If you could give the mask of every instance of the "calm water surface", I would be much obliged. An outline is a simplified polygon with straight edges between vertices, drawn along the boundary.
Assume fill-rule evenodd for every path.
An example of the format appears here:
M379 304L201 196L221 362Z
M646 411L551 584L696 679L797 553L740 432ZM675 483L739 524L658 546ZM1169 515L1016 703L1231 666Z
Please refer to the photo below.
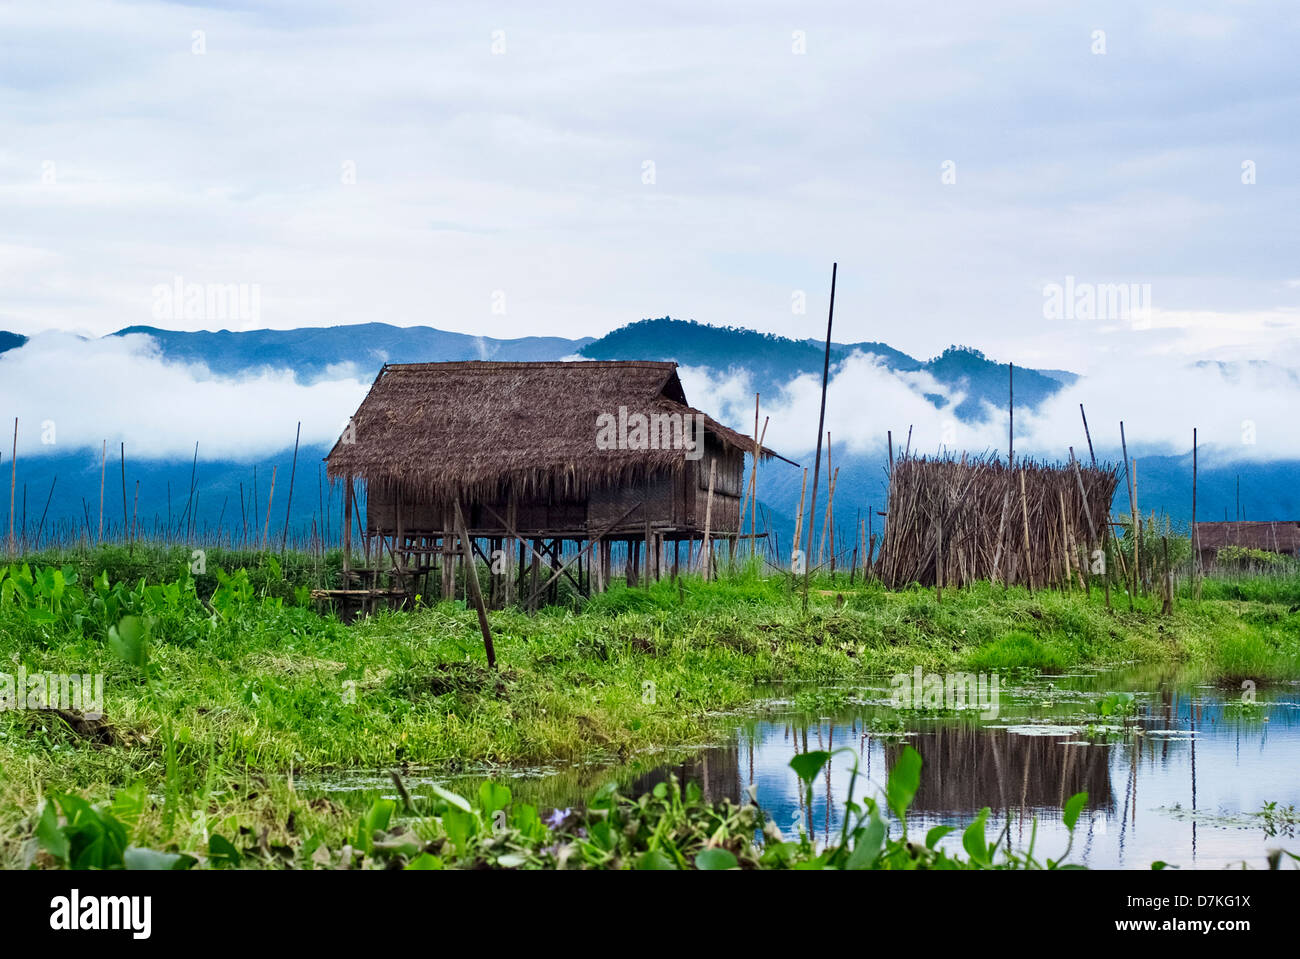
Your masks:
M1300 683L1258 688L1255 705L1243 705L1241 692L1170 673L1134 671L1003 678L997 717L983 719L973 710L922 711L895 708L887 676L874 685L830 689L784 688L757 712L742 718L719 740L650 770L600 765L493 771L493 778L508 782L516 797L545 808L579 806L603 782L615 777L634 795L672 774L702 783L707 798L739 800L754 785L759 803L788 836L801 827L822 839L836 835L853 763L850 755L838 754L817 783L809 806L788 763L797 752L849 748L866 778L856 789L878 795L898 752L909 743L924 757L921 784L909 814L909 829L942 824L965 826L985 805L991 808L989 840L1009 821L1014 846L1028 845L1034 818L1038 820L1037 856L1060 856L1068 839L1060 814L1061 803L1079 790L1089 793L1069 861L1104 868L1147 868L1158 859L1185 868L1264 867L1268 849L1280 847L1300 853L1300 830L1280 826L1271 837L1256 813L1268 802L1300 807ZM362 799L392 791L383 775L354 773L304 781L300 788ZM407 774L413 793L431 780L470 793L484 775L448 777L432 772ZM1125 719L1101 716L1097 702L1115 691L1134 693L1134 713ZM959 850L959 835L944 840Z

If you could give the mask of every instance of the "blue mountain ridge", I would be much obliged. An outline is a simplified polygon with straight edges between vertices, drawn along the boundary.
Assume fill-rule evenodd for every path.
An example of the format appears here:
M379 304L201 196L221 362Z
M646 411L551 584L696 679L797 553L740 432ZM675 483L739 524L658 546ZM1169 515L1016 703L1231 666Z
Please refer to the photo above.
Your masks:
M144 334L154 338L165 360L203 364L221 376L268 368L291 369L302 382L318 379L332 366L352 363L360 374L373 374L383 363L478 359L549 360L575 356L594 359L662 359L723 372L746 370L755 389L772 396L797 375L821 375L825 344L663 317L629 324L599 338L530 337L502 339L447 332L427 327L402 328L380 323L280 331L184 332L132 326L111 335ZM221 525L228 530L263 528L272 467L278 472L269 536L283 529L292 447L252 461L200 461L197 470L198 505L194 512L196 530ZM54 477L45 535L55 523L98 526L100 463L98 450L20 457L15 525L22 525L24 496L29 541L35 534ZM1007 367L970 348L953 346L929 360L920 360L881 342L833 343L832 363L840 362L856 350L876 354L887 368L901 373L927 372L942 384L967 394L953 415L966 420L979 418L981 400L1000 406L1006 402ZM1300 495L1294 482L1298 463L1280 462L1239 468L1201 463L1199 513L1204 520L1236 516L1236 480L1241 476L1243 516L1257 520L1300 517ZM167 525L169 484L171 527L180 523L190 485L191 463L188 458L160 461L132 460L127 439L127 508L133 510L136 481L140 484L139 524L146 532ZM837 453L836 524L842 541L851 541L856 520L884 508L885 457ZM293 536L305 536L314 520L337 532L339 498L322 478L326 446L303 446L299 453L290 527ZM1184 521L1190 516L1190 456L1148 456L1141 460L1140 505ZM760 498L786 553L798 501L801 470L775 460L760 470ZM1077 377L1068 371L1016 368L1016 407L1032 407ZM123 518L120 466L109 456L104 510L110 527L120 527ZM0 352L20 347L27 338L0 332ZM1093 426L1100 459L1119 459ZM825 507L829 477L823 465L818 512ZM782 450L812 467L811 453ZM1114 509L1128 511L1122 483ZM0 503L4 529L8 529L7 503ZM1080 429L1075 452L1087 448ZM900 424L894 438L899 445L905 424ZM254 465L257 469L257 495L254 503Z

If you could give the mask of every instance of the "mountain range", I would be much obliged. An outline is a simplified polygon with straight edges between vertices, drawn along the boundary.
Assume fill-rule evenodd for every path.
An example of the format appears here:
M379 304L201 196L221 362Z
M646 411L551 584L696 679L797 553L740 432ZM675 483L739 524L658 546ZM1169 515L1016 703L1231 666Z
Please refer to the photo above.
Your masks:
M300 383L311 383L346 370L367 382L385 362L468 360L664 359L722 374L746 372L750 388L774 397L799 376L821 376L825 343L664 317L631 323L598 338L531 337L503 339L443 331L429 327L397 327L381 323L287 330L185 332L136 325L111 334L151 336L165 362L200 364L220 377L236 377L261 370L291 370ZM977 422L987 403L999 408L1006 405L1008 367L969 347L952 346L933 358L920 359L880 342L832 343L831 360L836 365L857 352L875 354L883 369L899 375L926 374L945 391L924 394L940 410L952 395L961 397L951 411L958 421ZM22 465L15 512L33 534L49 497L47 528L57 520L97 523L101 464L97 450L26 457ZM266 523L263 504L273 466L279 476L276 500L283 503L293 448L257 460L259 490L253 497L253 462L203 461L197 465L198 507L192 510L196 528ZM128 462L127 491L116 490L108 501L134 500L134 484L140 482L140 523L148 528L181 522L194 468L188 457L173 460ZM836 495L837 515L851 527L858 509L865 516L883 508L884 456L837 452L835 464L842 471ZM1293 481L1297 464L1280 462L1251 468L1243 489L1244 516L1281 519L1300 515L1300 496ZM1186 519L1190 506L1188 456L1151 456L1143 459L1142 508L1168 512L1177 520ZM331 508L327 486L318 477L326 446L305 444L299 454L290 527L298 534ZM765 469L760 496L787 544L800 489L800 469ZM1202 518L1237 515L1237 469L1202 466L1200 482ZM1032 408L1079 378L1073 372L1016 367L1015 388L1017 409ZM28 338L0 330L0 354L23 347ZM282 528L284 519L277 504L269 529Z

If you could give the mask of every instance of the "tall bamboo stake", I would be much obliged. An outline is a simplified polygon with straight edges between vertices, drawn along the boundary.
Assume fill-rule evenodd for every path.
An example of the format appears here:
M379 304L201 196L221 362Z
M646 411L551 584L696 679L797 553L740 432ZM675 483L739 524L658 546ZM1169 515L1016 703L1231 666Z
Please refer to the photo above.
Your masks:
M1136 533L1134 544L1135 555L1134 564L1134 575L1140 589L1144 587L1141 575L1140 552L1144 536L1143 525L1139 508L1138 481L1138 462L1135 457L1132 462L1133 500L1134 521Z
M816 501L820 470L822 435L824 428L826 397L828 382L835 289L837 272L837 263L833 263L831 291L829 307L821 399L817 437L817 445L814 469L812 495L809 514L809 524L806 559L810 559L812 551L816 511ZM810 582L811 562L805 561L803 608L806 613L808 607L808 591Z
M808 475L808 468L804 467L802 476L801 489L791 556L792 572L799 572L795 567L796 558L801 540L802 526L803 522L805 497Z
M133 551L133 544L130 539L130 528L128 523L127 508L126 482L125 465L124 441L120 441L120 468L122 485L123 501L123 534L128 540L128 547L129 553ZM102 485L101 487L101 499L102 497Z
M15 417L14 426L13 443L11 459L11 483L9 507L9 551L12 555L15 551L16 543L14 533L16 470L16 443L18 431L18 418Z
M291 515L292 498L296 473L296 462L301 431L301 421L298 421L291 471L291 477L287 495L286 518L282 538L281 554L285 552L287 544L287 538Z
M1014 364L1009 362L1009 400L1008 404L1009 416L1008 445L1008 466L1014 465Z
M824 518L821 536L819 543L817 562L819 566L825 562L827 534L831 523L831 512L830 501L828 500L827 512ZM831 483L828 487L833 483L833 469L831 443L831 434L827 432L826 439L827 443L826 450L828 475L832 477Z
M102 543L103 539L104 513L104 496L106 465L106 440L104 440L102 446L101 473L101 480L99 506L99 521L97 543Z
M1120 421L1121 442L1125 465L1127 488L1130 503L1131 531L1133 538L1134 562L1132 568L1132 575L1133 583L1130 593L1130 608L1132 608L1133 596L1136 591L1138 583L1138 573L1137 522L1134 480L1127 452L1126 441L1123 421Z
M268 544L269 538L269 523L272 506L276 475L278 467L273 465L273 473L270 486L267 511L265 515L265 522L263 542L262 548L265 550Z
M1092 468L1096 468L1096 458L1085 413L1083 404L1080 402L1080 410L1086 437L1089 448Z
M1201 597L1201 562L1197 516L1198 443L1197 438L1197 428L1193 429L1193 472L1192 495L1192 533L1191 537L1193 590L1194 595L1198 602Z

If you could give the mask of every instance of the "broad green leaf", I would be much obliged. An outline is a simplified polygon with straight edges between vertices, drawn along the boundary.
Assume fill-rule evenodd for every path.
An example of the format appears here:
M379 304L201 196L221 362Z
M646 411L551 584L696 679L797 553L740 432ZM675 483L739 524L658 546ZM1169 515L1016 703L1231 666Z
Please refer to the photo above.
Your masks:
M976 863L982 865L988 865L988 857L987 842L985 832L985 824L990 811L989 807L984 807L974 821L968 826L963 835L963 847Z
M462 811L456 808L448 808L442 818L442 825L448 836L462 855L466 850L469 838L476 832L476 820L472 813Z
M935 849L939 841L949 833L953 831L955 827L947 825L941 825L934 827L927 831L925 839L925 846L931 849Z
M614 797L617 792L617 782L613 781L609 781L601 786L596 792L589 804L590 808L595 809L608 808L613 805Z
M218 834L212 834L209 840L208 847L210 859L218 865L238 866L242 860L242 856L238 849L226 838Z
M442 870L444 867L443 861L438 857L430 854L426 852L421 854L408 864L405 868L408 870Z
M388 829L392 814L397 806L394 800L380 798L374 801L365 816L365 824L368 831L371 835L376 832Z
M636 870L654 870L661 871L676 870L678 866L661 850L656 848L646 852L637 861Z
M885 841L887 829L886 825L879 815L873 813L866 826L858 831L853 851L848 860L846 868L852 870L868 869L878 860Z
M831 753L824 751L811 751L796 755L790 760L789 765L796 773L800 780L810 785L831 757Z
M1079 816L1088 798L1088 793L1084 791L1075 794L1066 802L1063 811L1063 820L1067 830L1073 832Z
M123 856L123 864L126 869L139 871L146 870L160 871L181 870L187 869L194 865L196 861L192 856L175 853L168 853L150 849L131 846L125 850Z
M429 789L436 795L452 806L464 812L468 813L472 811L472 807L466 799L455 793L445 789L435 784L429 784Z
M108 645L113 652L126 663L143 669L147 662L147 625L139 616L126 616L115 626L110 627L108 635Z
M488 781L479 786L479 802L483 816L490 819L495 812L505 808L511 803L511 792L507 786Z
M919 786L922 763L920 754L911 746L907 745L903 749L890 772L886 787L886 795L889 806L900 819L904 819L908 808Z
M132 831L137 824L147 802L147 795L144 783L140 781L131 786L118 789L114 794L112 802L108 811Z
M712 847L703 850L695 856L695 867L700 870L726 870L738 867L738 862L734 854L727 850L719 847Z
M51 798L46 800L36 828L36 836L40 847L56 859L66 864L69 857L69 841L59 825L55 801Z

